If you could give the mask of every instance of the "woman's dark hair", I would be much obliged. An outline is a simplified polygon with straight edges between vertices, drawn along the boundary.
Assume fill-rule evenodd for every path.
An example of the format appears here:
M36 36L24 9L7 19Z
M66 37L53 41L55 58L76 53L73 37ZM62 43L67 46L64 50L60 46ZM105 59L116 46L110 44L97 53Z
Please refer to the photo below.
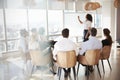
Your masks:
M62 30L62 36L66 38L68 38L69 34L69 29L66 28Z
M88 20L92 22L92 15L91 14L87 14L86 16L87 20Z
M110 42L111 45L112 43L112 39L110 35L110 30L108 28L104 28L103 31L103 32L106 37Z

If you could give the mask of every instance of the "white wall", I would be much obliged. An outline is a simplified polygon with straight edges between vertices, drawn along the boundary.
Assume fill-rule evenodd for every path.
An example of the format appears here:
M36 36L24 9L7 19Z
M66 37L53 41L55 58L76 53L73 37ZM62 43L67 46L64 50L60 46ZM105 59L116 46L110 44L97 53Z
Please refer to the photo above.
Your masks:
M115 39L116 31L115 28L116 30L115 26L116 28L115 23L115 9L113 5L114 2L110 0L105 1L107 0L103 0L102 7L102 27L105 28L109 28L111 32L111 35L113 39L113 41L117 39Z

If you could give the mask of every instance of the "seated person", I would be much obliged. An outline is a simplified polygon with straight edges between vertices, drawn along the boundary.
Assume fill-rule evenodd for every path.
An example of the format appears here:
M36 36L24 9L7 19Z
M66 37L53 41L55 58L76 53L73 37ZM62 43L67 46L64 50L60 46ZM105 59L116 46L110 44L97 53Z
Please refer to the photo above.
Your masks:
M45 36L45 31L43 27L40 27L38 32L39 36L38 35L40 48L42 50L48 49L46 48L50 47L50 44L49 39L48 41L46 34Z
M20 34L19 47L18 45L19 50L23 53L23 58L26 64L27 60L27 55L29 54L28 43L28 37L27 39L28 35L28 33L25 29L21 29L23 30L20 30Z
M38 34L36 29L34 27L31 31L31 33L29 41L29 49L31 50L35 50L40 49L39 43L38 40Z
M25 29L21 29L20 32L20 36L19 43L18 47L20 51L22 54L22 58L24 62L23 71L23 72L27 72L28 70L27 71L28 67L27 64L30 59L29 51L28 46L28 33Z
M97 32L96 28L91 28L90 32L90 36L88 41L84 42L80 45L81 47L80 48L79 55L83 55L84 56L86 51L88 50L97 49L101 49L102 48L102 44L101 41L96 38ZM89 69L92 73L93 70L92 67L89 67ZM85 74L86 76L86 73Z
M30 49L38 50L42 51L43 56L46 60L46 57L49 57L50 61L51 62L47 64L49 65L45 65L49 67L51 72L54 74L55 74L54 70L50 68L54 67L53 66L53 61L52 57L51 44L50 45L51 41L47 40L47 38L44 33L45 31L43 27L40 27L38 31L38 33L36 29L32 29L31 32L32 32L31 37L31 44L29 45L30 47ZM45 67L44 65L43 67ZM50 58L51 58L51 59L50 60ZM39 66L39 68L40 68L40 67ZM41 66L41 68L42 68L42 67Z
M54 48L54 45L56 42L52 40L48 40L46 36L45 35L45 31L43 27L40 27L39 30L38 35L39 33L39 40L40 50L45 50L49 52L47 53L51 53L51 51L52 53L51 48Z
M62 30L62 34L63 38L62 40L56 42L54 48L53 52L53 56L54 60L56 60L57 52L60 51L66 51L75 50L76 52L76 56L77 54L77 47L75 43L69 39L68 40L69 34L69 29L66 28ZM68 73L70 73L70 68L67 69L67 71L64 67L63 69L65 73L64 77L68 77Z
M112 40L111 35L110 37L110 32L108 28L104 28L106 29L103 29L103 34L104 32L105 39L102 40L102 44L103 48L105 46L111 46L113 41Z

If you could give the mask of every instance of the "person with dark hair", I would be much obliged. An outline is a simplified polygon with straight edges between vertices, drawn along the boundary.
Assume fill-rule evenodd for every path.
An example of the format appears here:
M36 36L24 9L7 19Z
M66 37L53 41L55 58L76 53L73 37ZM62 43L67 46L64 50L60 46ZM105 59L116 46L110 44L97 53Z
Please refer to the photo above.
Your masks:
M69 29L66 28L62 30L62 33L63 39L56 42L54 46L53 55L54 60L56 60L57 52L60 51L66 51L75 50L76 52L76 56L77 54L77 45L72 41L68 39L69 35ZM64 76L65 78L68 77L68 73L70 73L70 68L67 69L67 71L64 67L63 71L64 69L65 75Z
M103 47L106 46L111 46L113 41L112 42L112 38L110 34L110 30L108 28L104 28L103 31L105 37L106 38L102 40L102 43Z
M90 37L88 41L84 42L80 45L80 48L79 55L83 55L84 56L86 51L89 50L98 49L102 49L102 42L96 38L97 33L97 29L95 28L91 28L90 33L91 36ZM88 66L90 67L88 68L91 73L93 70L92 66ZM87 72L84 74L87 75Z
M83 32L84 36L83 34L83 40L84 42L88 40L89 34L90 36L89 32L91 28L92 22L92 15L91 14L87 14L86 16L86 20L83 22L81 21L79 16L78 15L78 19L81 24L84 24L84 34Z
M88 41L82 43L81 45L81 49L79 53L80 55L84 55L84 54L87 50L94 49L101 49L102 48L102 44L101 41L96 38L97 32L96 28L91 28L90 33L91 36L90 37Z

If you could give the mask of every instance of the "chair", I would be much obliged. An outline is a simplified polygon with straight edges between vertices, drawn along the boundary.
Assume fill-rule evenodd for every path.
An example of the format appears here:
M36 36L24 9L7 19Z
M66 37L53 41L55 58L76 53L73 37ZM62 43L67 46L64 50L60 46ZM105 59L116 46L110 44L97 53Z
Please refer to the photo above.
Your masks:
M100 55L101 63L102 61L103 72L105 73L104 65L103 60L107 60L110 68L112 70L109 60L110 55L111 51L111 46L104 46L102 49L102 51Z
M59 51L57 54L57 60L58 68L59 80L60 80L61 74L61 68L73 68L74 79L76 80L76 73L75 69L76 61L76 54L74 50L70 51ZM69 74L69 76L70 76L70 75Z
M39 50L30 50L31 61L33 66L32 69L31 73L32 73L35 66L47 66L48 64L52 64L52 59L53 61L52 54L53 53L49 53L45 54ZM52 69L53 69L53 68L52 67Z
M88 68L90 66L98 65L97 66L97 68L99 73L100 79L101 77L100 71L98 66L100 55L100 51L102 50L98 49L94 49L96 50L90 50L86 51L85 56L79 55L78 54L78 58L76 59L78 59L78 63L77 74L78 75L79 70L79 66L80 64L85 65L86 65L87 69L87 74L89 73ZM87 76L87 77L88 77L89 76Z

